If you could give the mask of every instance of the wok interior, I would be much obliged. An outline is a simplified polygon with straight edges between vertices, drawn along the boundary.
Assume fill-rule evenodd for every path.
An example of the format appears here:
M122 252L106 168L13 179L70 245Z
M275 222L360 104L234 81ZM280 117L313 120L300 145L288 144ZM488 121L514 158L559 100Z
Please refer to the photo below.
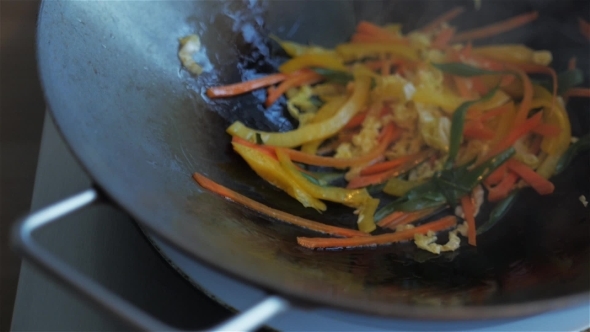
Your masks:
M409 244L362 250L314 252L297 247L295 236L316 234L269 219L199 188L189 177L195 171L256 200L297 215L354 227L350 210L331 205L324 215L299 207L299 203L258 178L231 149L225 129L235 119L263 130L288 130L297 125L279 105L265 110L261 105L265 92L212 102L203 95L209 85L233 83L277 68L276 47L266 37L269 32L286 39L329 46L345 41L361 18L377 23L402 22L405 32L417 27L460 2L471 11L455 23L461 29L479 26L534 9L539 10L541 18L526 28L485 41L489 43L525 43L534 48L553 50L555 69L563 71L570 56L578 55L578 65L588 75L587 45L576 34L577 14L588 11L588 2L484 1L482 10L473 12L473 2L437 1L315 1L229 2L203 1L107 2L45 1L39 25L39 62L43 85L57 125L80 160L104 191L147 228L174 242L191 255L264 288L305 300L376 314L409 317L456 319L520 315L548 309L555 305L509 307L500 306L561 299L561 305L570 304L574 295L587 296L589 283L588 214L577 197L589 194L589 154L578 157L569 170L555 179L556 193L543 198L528 189L502 223L478 239L479 246L437 256L415 249ZM206 58L200 56L206 72L195 79L182 70L177 58L178 38L193 33L200 34ZM570 107L574 137L589 131L588 100L575 101Z

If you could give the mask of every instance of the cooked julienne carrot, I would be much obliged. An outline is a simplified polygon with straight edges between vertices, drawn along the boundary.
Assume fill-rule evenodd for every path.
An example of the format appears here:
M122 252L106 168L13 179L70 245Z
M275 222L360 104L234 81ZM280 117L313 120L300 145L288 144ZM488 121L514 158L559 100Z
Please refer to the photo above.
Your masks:
M222 86L208 88L206 93L209 98L215 98L235 96L238 95L253 91L254 90L265 87L275 84L279 83L287 78L287 75L280 73L275 74L271 74L264 77L248 81Z
M405 219L410 214L405 212L400 211L396 211L381 219L377 224L378 226L383 228L387 227L391 224L396 221Z
M307 70L303 69L305 70L298 71L291 74L275 89L270 92L264 105L268 107L272 105L277 99L291 88L298 87L302 85L309 84L313 84L320 81L324 78L317 73L311 70Z
M542 113L538 112L530 118L526 119L525 122L519 125L515 125L507 136L502 140L487 153L487 158L484 158L484 160L488 159L507 149L513 145L519 138L525 135L530 132L540 124L542 120Z
M552 92L552 107L553 109L556 102L557 95L558 81L557 75L554 69L550 67L541 65L533 64L519 64L518 67L523 70L527 73L536 73L547 74L552 77L552 83L553 87Z
M533 96L533 88L532 83L526 72L518 68L511 68L511 66L507 66L508 68L515 69L518 74L523 82L523 86L524 88L523 93L523 97L518 110L517 111L516 116L514 121L516 125L522 124L526 119L531 109Z
M376 159L384 153L389 145L399 136L399 130L392 124L390 124L383 129L383 136L378 146L370 152L362 156L347 158L341 158L325 157L314 155L310 155L296 150L290 149L285 149L292 161L299 162L311 165L333 167L348 167L362 165Z
M579 29L582 34L590 41L590 22L585 21L583 18L578 18L579 24Z
M488 93L490 90L484 83L481 77L472 77L471 79L473 84L474 90L480 94L482 96Z
M491 202L496 202L501 200L507 197L509 193L513 188L520 177L511 171L508 171L505 175L501 182L495 187L489 189L488 196L488 200Z
M367 237L371 235L355 230L332 226L317 222L290 214L283 211L277 210L255 201L221 185L198 173L194 173L193 177L196 182L204 188L235 202L243 205L253 210L281 221L318 232L336 236L347 237Z
M449 11L445 13L444 13L433 20L428 24L419 30L426 33L437 28L444 23L452 20L464 12L464 7L455 7Z
M552 137L558 136L561 132L561 128L559 126L550 124L540 124L531 131L535 133L543 136Z
M370 185L382 183L388 180L389 178L398 176L407 172L418 164L426 159L429 155L428 150L423 152L419 153L413 158L409 160L404 163L385 171L378 173L371 174L362 176L358 176L349 180L347 187L349 189L353 189L365 187Z
M357 25L356 29L358 33L368 35L380 37L385 41L402 41L402 38L392 33L387 30L372 23L365 21L360 21Z
M474 99L473 90L473 86L472 82L470 78L461 77L457 76L453 76L453 80L458 91L461 97L467 99Z
M395 167L399 166L405 163L410 162L417 159L425 156L425 152L422 152L411 155L404 156L383 162L375 164L368 166L361 170L360 175L364 176L367 175L378 174L383 172L388 171Z
M338 238L316 238L298 237L297 240L298 244L304 247L312 249L323 248L348 248L372 246L389 244L413 239L415 234L424 234L430 231L441 231L452 227L456 225L456 218L453 216L448 216L438 220L419 226L415 228L394 233L390 233L367 237L349 238L344 239Z
M469 122L465 125L463 133L464 137L472 139L487 140L494 138L495 134L491 129L487 128L478 120L475 120Z
M537 173L529 167L522 163L514 159L510 159L507 163L508 168L519 176L535 190L538 194L543 195L551 194L554 191L555 187L552 182L544 178Z
M454 35L455 33L455 29L453 28L445 28L439 33L433 41L431 45L433 48L438 49L443 49L448 46L448 44Z
M475 213L475 209L470 195L466 195L461 198L461 204L468 226L468 243L473 246L476 246L476 233L475 216L474 218Z
M493 109L491 109L485 112L479 119L479 121L484 122L486 122L497 116L498 116L512 109L513 105L511 103L507 103L505 104L500 106Z
M522 14L497 23L492 24L484 27L456 34L452 40L452 42L460 42L478 39L485 38L497 35L514 29L531 22L538 18L538 12L535 11L523 14Z
M484 181L485 184L489 186L493 186L497 185L503 180L505 176L507 171L507 167L506 164L503 164L490 174Z
M427 209L406 213L403 217L397 218L387 223L384 227L394 230L399 226L401 226L409 224L432 215L438 211L438 208L430 208Z
M584 97L589 98L590 96L590 88L571 88L566 92L566 96L569 97Z

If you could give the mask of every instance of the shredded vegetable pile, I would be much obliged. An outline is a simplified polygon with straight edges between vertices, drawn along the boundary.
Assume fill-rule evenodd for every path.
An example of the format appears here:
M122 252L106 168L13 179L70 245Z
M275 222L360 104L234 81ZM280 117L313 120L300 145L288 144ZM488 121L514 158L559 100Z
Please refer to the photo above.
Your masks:
M558 75L551 67L552 53L545 50L534 50L519 44L473 47L471 41L497 35L530 23L539 16L536 12L526 13L483 28L460 32L448 23L463 12L463 8L455 8L421 29L403 35L400 24L380 26L361 20L349 41L330 49L274 39L291 58L279 66L279 72L246 82L208 88L209 98L229 98L258 89L267 88L266 107L285 99L287 112L298 121L298 128L287 132L262 132L237 121L227 128L234 149L259 176L288 194L305 206L321 212L327 209L325 201L339 203L352 208L357 216L357 230L337 227L298 217L263 205L217 184L200 174L194 174L195 180L205 188L280 220L323 233L332 237L298 237L297 242L306 248L347 248L371 246L413 240L417 247L437 254L458 249L464 236L473 247L477 244L477 235L489 229L504 215L522 188L531 187L540 195L550 195L555 188L550 178L564 169L576 153L590 145L589 137L573 138L565 105L569 97L590 97L590 89L577 87L584 79L573 58L568 70ZM487 200L495 205L490 215L478 221L480 206ZM438 231L448 231L448 243L436 243ZM346 186L334 186L339 181Z

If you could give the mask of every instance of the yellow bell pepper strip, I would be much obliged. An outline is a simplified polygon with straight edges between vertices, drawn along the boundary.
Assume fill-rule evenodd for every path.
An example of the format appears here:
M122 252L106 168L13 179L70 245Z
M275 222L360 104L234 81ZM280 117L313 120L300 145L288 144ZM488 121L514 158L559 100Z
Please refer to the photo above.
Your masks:
M338 110L340 110L347 100L347 96L339 96L332 99L327 102L319 109L314 117L309 123L318 123L326 120L330 118L335 115Z
M278 158L281 166L303 189L315 198L330 201L359 209L358 225L360 231L368 233L372 231L376 228L373 218L373 215L380 200L373 199L365 189L359 190L352 190L336 187L323 187L312 183L303 176L292 162L288 154L285 150L278 148L276 152Z
M353 61L371 57L377 57L383 55L391 55L414 61L419 59L417 51L409 46L396 44L380 43L364 43L360 44L350 43L347 43L338 45L335 49L336 53L346 61Z
M324 141L323 139L322 139L306 143L301 146L301 152L313 155L317 154L317 151L318 149Z
M521 44L506 44L502 45L496 45L472 48L473 54L484 56L491 59L514 63L524 63L537 64L546 66L550 64L552 60L552 56L551 52L546 50L538 51L529 48Z
M358 208L358 213L357 226L361 232L369 233L375 230L376 226L374 220L374 215L378 207L380 200L371 198L365 201L365 203Z
M453 91L446 87L441 90L437 90L432 87L428 86L419 86L411 99L416 102L428 105L433 105L437 106L441 108L448 114L452 114L456 110L458 106L462 104L465 100L457 95Z
M274 35L270 35L269 37L278 43L289 56L295 57L307 54L324 54L335 55L335 52L333 50L324 48L319 46L310 46L288 41L281 40L281 39Z
M256 130L249 128L239 121L234 122L227 130L230 135L239 137L254 143L255 143L257 134L264 144L280 147L296 147L305 143L327 138L332 136L339 132L350 120L366 103L369 93L371 83L370 78L363 76L359 76L355 81L354 89L352 95L340 109L331 117L324 121L309 124L305 126L292 131L281 133L265 132Z
M309 123L316 123L324 121L332 117L344 104L347 100L347 96L339 96L332 99L327 102L319 109L315 115L310 121ZM324 140L325 139L320 139L305 143L301 147L302 152L314 155L316 154L317 150Z
M281 166L303 189L315 198L343 204L350 207L358 207L363 204L367 199L371 199L371 197L365 189L361 190L353 190L336 187L322 187L311 182L304 177L293 163L285 149L277 148L276 153Z
M556 102L552 112L544 111L544 123L554 125L561 129L559 135L555 136L548 136L544 137L540 149L550 155L562 155L567 149L571 141L571 126L566 110L558 103ZM542 87L535 85L534 88L534 94L535 96L532 102L532 107L544 107L545 110L551 110L553 105L552 100L553 97L551 93Z
M390 178L383 189L385 193L393 196L400 197L406 194L410 190L426 182L426 180L407 181L397 178Z
M326 205L306 192L290 175L283 170L280 164L277 160L254 148L249 147L234 142L232 144L234 149L248 164L259 176L273 185L281 189L299 201L306 207L311 207L319 211L326 211Z
M547 155L540 163L536 170L537 174L546 179L548 179L555 174L555 172L556 168L561 156L559 155Z
M345 228L328 225L318 222L293 215L280 210L274 209L251 199L236 192L213 181L199 173L194 173L193 178L197 183L205 189L209 190L232 201L245 206L255 211L280 221L314 231L334 236L343 237L367 237L371 235L359 231Z
M279 67L279 71L285 74L289 74L301 69L318 67L341 71L347 71L347 69L344 65L342 60L334 55L328 54L306 54L293 58L284 63Z

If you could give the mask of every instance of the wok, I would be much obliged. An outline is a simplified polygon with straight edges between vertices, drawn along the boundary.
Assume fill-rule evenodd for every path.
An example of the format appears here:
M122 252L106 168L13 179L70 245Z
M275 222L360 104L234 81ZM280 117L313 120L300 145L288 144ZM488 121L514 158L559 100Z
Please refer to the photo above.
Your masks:
M589 211L577 200L581 194L590 197L588 153L580 155L566 172L555 178L556 193L542 197L527 189L501 223L478 238L478 248L464 246L457 252L434 256L403 244L373 249L336 251L311 251L297 247L295 237L312 233L263 216L206 191L191 181L191 174L197 171L228 187L266 204L302 216L348 226L355 224L348 210L332 207L323 215L304 209L297 202L258 178L231 149L225 127L236 119L259 129L285 131L297 125L279 105L266 109L260 106L265 94L261 91L235 98L211 101L203 93L208 86L235 82L273 71L282 59L280 51L267 37L269 33L298 42L309 42L330 47L348 38L361 18L377 23L402 22L405 32L418 27L454 5L464 4L471 12L454 22L461 29L479 26L535 9L541 18L529 26L489 39L485 43L525 43L533 48L553 50L555 69L564 70L568 59L575 54L588 82L588 45L577 31L577 16L590 10L588 1L550 2L546 1L484 2L481 10L473 11L473 2L441 1L279 1L264 2L208 1L93 1L87 2L56 0L42 3L38 32L38 66L47 101L59 130L82 165L94 179L101 193L136 219L139 224L197 260L302 305L329 306L370 314L417 319L443 319L460 320L523 316L588 301L590 283ZM177 56L178 38L194 33L200 34L204 51L196 58L206 71L196 78L182 70ZM588 99L573 101L570 107L574 136L589 132Z

